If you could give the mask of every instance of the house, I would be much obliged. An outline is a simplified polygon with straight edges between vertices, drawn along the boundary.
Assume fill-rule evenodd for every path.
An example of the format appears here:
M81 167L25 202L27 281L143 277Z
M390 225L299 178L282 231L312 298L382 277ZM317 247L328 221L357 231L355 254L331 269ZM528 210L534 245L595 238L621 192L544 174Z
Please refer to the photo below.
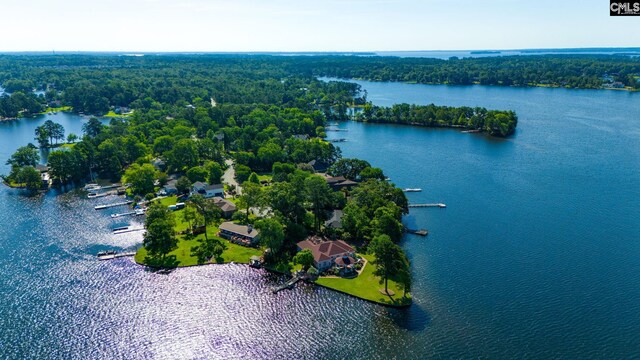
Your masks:
M259 230L255 229L250 225L239 225L230 221L228 222L223 222L219 227L220 231L219 231L218 235L234 243L246 246L254 246L258 244L259 238Z
M322 173L326 172L330 165L327 163L323 161L319 160L312 160L306 164L310 165L313 168L316 173Z
M232 215L236 210L237 209L235 204L228 200L216 196L213 199L214 204L219 207L222 211L225 218L230 218Z
M206 198L219 197L224 198L224 189L223 184L215 184L209 185L205 183L198 181L192 185L192 190L190 195L194 195L197 194L201 195Z
M309 238L296 244L299 250L309 249L312 253L314 258L314 266L321 272L326 270L337 264L336 263L336 259L345 257L353 259L355 256L355 249L342 240L328 241L316 236L309 237ZM343 260L339 260L339 262L346 263Z
M173 179L171 180L170 180L164 185L162 190L160 191L161 195L167 195L165 196L178 194L178 191L176 186L177 180Z
M342 176L334 177L326 175L325 174L325 179L329 185L333 190L339 190L344 188L349 189L350 189L359 183L356 182L348 179Z
M338 229L342 228L342 221L343 211L341 210L334 210L329 220L325 221L325 227L329 228Z

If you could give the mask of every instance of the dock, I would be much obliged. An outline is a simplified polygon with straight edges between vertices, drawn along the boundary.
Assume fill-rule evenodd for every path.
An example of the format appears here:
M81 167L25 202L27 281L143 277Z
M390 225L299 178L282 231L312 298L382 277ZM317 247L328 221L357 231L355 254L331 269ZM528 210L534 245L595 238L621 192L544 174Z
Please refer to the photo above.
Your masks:
M344 138L337 138L339 139L335 139L329 140L334 143L342 142L346 142L348 140Z
M291 279L284 284L279 286L272 289L272 292L275 294L280 291L286 289L291 289L298 281L302 280L302 276L296 275Z
M94 207L95 210L101 210L115 207L128 205L134 202L130 200L127 200L127 201L110 204L103 205L99 205Z
M418 229L420 230L414 229L405 228L405 232L408 233L417 235L422 236L427 236L428 234L428 230L424 229Z
M117 218L127 216L136 215L136 211L130 211L132 212L121 213L111 214L111 218Z
M146 229L144 227L138 228L131 228L125 227L127 228L121 228L115 229L113 230L113 234L120 234L132 232L143 231Z
M112 260L117 258L126 257L130 257L135 256L136 253L137 252L134 251L130 252L114 253L110 254L98 255L98 259L101 260Z
M431 207L446 208L446 204L442 203L427 203L425 204L409 204L408 207L411 208L422 208Z
M405 188L404 187L403 192L420 192L423 190L420 188Z

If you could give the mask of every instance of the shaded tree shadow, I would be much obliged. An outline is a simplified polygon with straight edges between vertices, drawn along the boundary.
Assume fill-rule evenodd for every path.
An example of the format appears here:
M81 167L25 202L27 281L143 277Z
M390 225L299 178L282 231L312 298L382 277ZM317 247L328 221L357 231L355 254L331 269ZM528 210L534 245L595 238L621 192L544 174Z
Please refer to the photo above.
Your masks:
M392 309L388 310L390 317L397 326L403 329L410 331L417 332L425 330L431 322L431 315L421 307L415 303L406 308Z
M160 256L153 256L147 255L144 260L147 267L148 271L155 273L164 274L169 274L178 267L179 263L176 256L174 255L165 256L164 258Z

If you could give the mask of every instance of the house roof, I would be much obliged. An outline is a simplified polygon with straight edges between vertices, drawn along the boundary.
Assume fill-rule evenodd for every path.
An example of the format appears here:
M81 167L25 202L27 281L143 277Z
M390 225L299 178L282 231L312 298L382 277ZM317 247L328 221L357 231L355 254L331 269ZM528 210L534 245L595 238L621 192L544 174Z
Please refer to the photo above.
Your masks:
M342 266L346 266L351 265L356 263L356 261L353 257L349 256L343 256L342 257L338 257L335 261L337 265Z
M199 189L203 189L208 185L202 182L198 181L192 184L193 188Z
M236 205L230 201L224 199L220 197L214 197L213 200L216 206L220 207L224 212L229 212L236 211Z
M259 235L259 230L253 228L245 225L239 225L232 222L223 222L219 227L220 230L223 230L250 238L254 238Z
M325 179L329 185L343 182L347 180L345 177L341 176L336 177L328 176Z
M212 185L207 185L203 188L206 190L212 190L219 189L223 189L223 184L210 184Z
M342 240L328 241L323 241L322 239L315 237L311 237L298 243L297 246L301 249L310 249L316 262L328 260L342 254L349 253L355 253L355 249Z

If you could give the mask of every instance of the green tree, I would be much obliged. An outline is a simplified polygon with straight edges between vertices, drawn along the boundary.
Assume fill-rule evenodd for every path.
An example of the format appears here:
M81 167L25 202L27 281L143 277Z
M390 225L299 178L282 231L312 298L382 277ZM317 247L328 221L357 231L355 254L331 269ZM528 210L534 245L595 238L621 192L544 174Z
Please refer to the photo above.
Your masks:
M242 195L238 199L238 205L246 210L246 223L250 222L249 221L250 208L258 207L262 204L263 200L263 195L262 190L260 186L254 183L248 182L244 182L242 189Z
M235 170L235 178L238 183L243 183L247 181L250 176L252 172L250 168L247 166L241 164L237 164L234 166Z
M136 163L133 164L125 171L124 178L126 182L131 184L131 189L134 194L143 195L154 192L154 182L158 173L152 164L146 164L140 165Z
M223 171L221 165L217 162L213 161L209 161L205 166L208 172L208 180L210 184L220 184L221 182L221 178L223 174Z
M258 184L259 186L260 182L258 175L254 172L253 171L247 180L249 183Z
M342 158L335 163L328 169L328 173L333 176L342 176L348 179L354 180L358 179L360 173L366 168L371 167L367 161L358 159Z
M183 209L182 214L182 220L188 224L188 229L192 231L194 227L194 223L198 220L199 216L198 210L190 203Z
M70 133L67 137L67 142L70 143L74 143L78 140L78 136L76 134L72 133Z
M175 186L176 186L177 191L181 194L185 194L189 193L190 189L191 189L192 183L186 176L181 176L177 181Z
M380 277L385 286L385 291L388 295L388 279L400 277L400 276L409 271L409 264L403 251L398 245L393 243L388 235L379 235L374 238L369 247L375 256L373 263L376 267L373 274Z
M104 130L105 126L96 118L95 117L91 117L87 123L83 124L82 129L85 135L89 137L90 138L94 138L97 136Z
M158 263L153 260L160 258L160 265L165 266L166 255L177 248L178 240L174 233L175 222L173 213L158 202L152 203L147 212L145 224L146 232L143 241L143 245L147 250L151 258L151 262Z
M191 182L194 183L199 181L201 182L205 182L207 181L208 173L206 169L202 167L198 166L196 166L191 168L187 171L186 175Z
M315 220L314 225L316 232L320 232L320 227L323 211L326 206L330 204L331 200L331 190L326 180L316 175L308 176L304 181L304 189L306 198L312 205Z
M5 164L13 166L20 167L30 166L35 167L40 159L37 149L33 144L27 144L29 145L18 148L11 156Z
M260 231L260 243L267 248L271 249L272 254L278 256L282 247L284 243L285 235L283 226L276 220L272 218L266 218L256 222L256 226Z
M294 264L298 264L302 265L303 269L305 271L311 267L314 263L314 258L312 253L310 249L303 249L294 256L293 259Z
M193 207L195 207L200 215L202 216L204 223L204 229L205 239L208 240L208 236L207 231L209 223L215 220L222 218L222 210L211 201L206 199L202 195L197 194L190 197L189 201Z
M227 245L220 239L216 238L212 238L208 239L207 238L199 240L200 244L191 248L192 255L197 257L198 264L203 264L209 261L213 258L219 258L222 254L227 248Z
M23 183L28 190L34 191L42 188L42 180L39 172L34 167L30 166L25 166L20 170L19 175L19 183Z

